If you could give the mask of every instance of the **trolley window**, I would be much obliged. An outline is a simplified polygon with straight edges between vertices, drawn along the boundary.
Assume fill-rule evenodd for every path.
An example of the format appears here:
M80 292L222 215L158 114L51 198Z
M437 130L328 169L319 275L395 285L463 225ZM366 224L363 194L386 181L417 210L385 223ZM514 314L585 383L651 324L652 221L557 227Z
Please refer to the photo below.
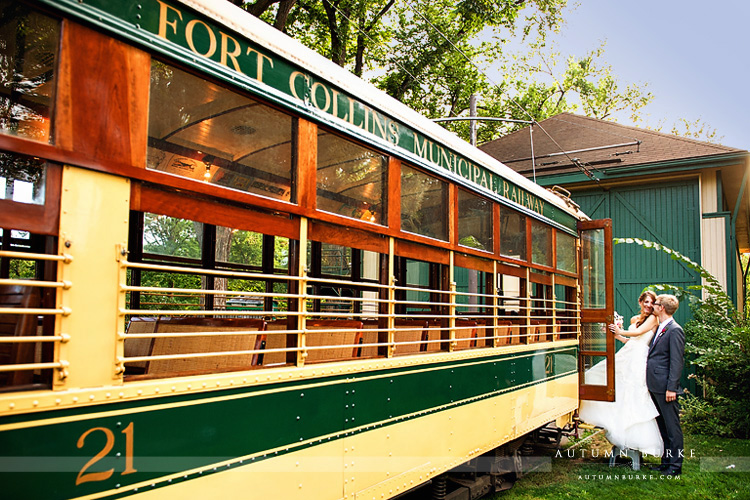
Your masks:
M502 256L513 258L526 261L526 217L508 207L500 206L500 251Z
M3 21L0 25L0 59L3 63L0 67L0 132L43 142L51 142L51 118L59 41L60 25L58 21L34 11L29 7L19 2L0 1L0 9Z
M486 199L463 190L458 190L458 226L459 244L465 246L485 251L492 252L493 248L492 203Z
M382 225L384 219L384 209L386 201L385 180L387 169L387 157L381 154L330 133L321 131L318 136L317 181L317 208L324 211Z
M9 200L20 203L40 205L45 205L46 162L37 158L0 152L0 199Z
M438 178L428 175L403 164L401 174L401 230L446 241L448 240L448 230L447 226L448 214L448 184Z
M532 244L531 259L532 263L545 266L552 266L552 229L548 226L535 220L531 220L531 236Z
M201 256L201 244L199 240L197 228L200 228L200 224L187 220L159 214L145 213L143 237L143 253L151 258L199 263Z
M293 137L293 118L257 101L154 59L152 63L149 114L149 131L148 168L243 191L288 201L292 201Z
M574 237L560 231L557 231L556 236L556 245L557 269L563 271L573 273L577 273L576 241Z

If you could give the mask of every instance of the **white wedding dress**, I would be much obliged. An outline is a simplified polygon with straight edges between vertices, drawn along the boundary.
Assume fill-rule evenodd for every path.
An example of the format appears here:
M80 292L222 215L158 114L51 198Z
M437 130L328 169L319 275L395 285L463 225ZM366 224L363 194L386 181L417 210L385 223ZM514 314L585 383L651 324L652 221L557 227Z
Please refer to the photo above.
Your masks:
M631 338L615 355L615 402L581 401L578 415L582 421L605 429L608 440L622 450L633 449L655 456L661 456L663 449L663 444L655 418L659 413L651 398L646 383L646 367L649 344L653 335L653 331ZM605 362L600 362L585 372L586 384L605 385ZM629 330L635 330L635 324L631 324Z

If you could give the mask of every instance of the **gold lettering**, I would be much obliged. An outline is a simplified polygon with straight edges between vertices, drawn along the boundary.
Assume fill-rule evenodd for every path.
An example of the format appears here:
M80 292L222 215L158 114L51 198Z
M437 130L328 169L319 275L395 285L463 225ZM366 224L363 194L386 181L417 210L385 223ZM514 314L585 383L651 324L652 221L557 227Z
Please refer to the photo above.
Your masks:
M320 109L321 111L328 112L331 102L331 97L327 89L321 82L317 82L313 84L311 92L312 92L312 101L316 108ZM325 97L325 106L321 107L318 102L318 93L317 89L322 89Z
M490 187L488 181L487 173L486 171L482 171L481 179L480 181L480 185L484 186L485 188L490 189Z
M388 121L389 121L386 117L375 111L373 111L372 116L375 124L378 128L374 130L379 130L379 134L382 139L387 139L387 135Z
M332 114L338 118L340 118L346 121L348 121L348 114L346 114L342 117L338 115L338 101L339 95L340 95L338 91L332 89L331 91L333 95L333 110Z
M414 132L415 153L421 157L426 159L427 157L428 140L425 138L421 145L419 141L419 136Z
M263 82L263 62L266 61L269 63L271 69L273 69L273 60L269 57L252 48L248 48L245 55L249 55L252 53L256 53L256 79ZM293 72L290 78L290 86L293 93L294 93L293 79L294 79L296 73L303 74L299 72ZM295 93L295 97L300 99ZM304 78L307 80L309 79L306 77Z
M93 432L100 431L104 433L106 437L106 441L105 445L93 458L88 461L80 471L76 479L76 486L88 482L95 481L101 481L109 479L114 474L114 468L105 471L97 472L86 472L88 468L106 456L114 446L115 440L114 435L110 429L102 427L97 427L89 429L80 436L77 443L78 449L83 448L87 437Z
M481 176L481 172L480 168L476 165L473 165L472 182L477 183L477 179Z
M296 98L300 100L304 100L304 98L299 96L296 89L296 79L301 76L305 82L306 87L308 82L308 77L303 73L298 71L294 71L290 76L289 84L292 95ZM251 50L253 49L248 49Z
M458 163L458 173L464 178L469 180L470 170L468 172L465 170L469 169L469 165L467 163L463 158L459 158Z
M369 113L370 109L366 106L362 106L364 111L362 123L358 126L364 130L368 131Z
M189 46L192 51L202 56L210 58L215 52L217 47L217 41L213 32L207 24L199 20L196 19L189 22L186 26L186 38ZM209 37L209 47L206 53L201 53L195 48L193 37L193 30L197 24L203 25Z
M177 32L177 20L169 21L168 18L169 10L176 12L178 16L180 21L182 21L182 15L180 11L173 7L166 4L160 0L158 0L160 5L159 25L158 32L158 36L167 39L167 26L171 27L174 34L178 33Z
M359 123L355 122L356 115L355 110L355 102L353 99L349 99L349 113L347 121L351 124L359 128L366 130L368 115L368 108L362 105L363 116L363 120Z
M220 61L222 65L229 66L226 60L231 59L234 68L237 72L242 73L236 57L241 55L241 48L238 42L232 37L220 31L221 39L221 57ZM228 51L229 40L234 44L234 50L231 52Z
M512 194L510 199L515 202L518 203L518 198L515 186L512 189Z
M354 122L354 105L355 103L353 99L349 99L349 108L348 119L347 121L353 125L355 125Z
M541 214L545 213L544 212L544 205L545 203L541 200L539 200L540 207L539 212Z
M443 163L443 167L448 169L449 171L454 172L455 170L455 155L449 155L449 152L442 148L441 149L441 159Z
M392 121L389 124L390 138L390 142L394 144L394 145L398 145L400 136L399 125Z
M508 195L509 187L508 183L505 181L503 181L503 192L502 196L508 199Z

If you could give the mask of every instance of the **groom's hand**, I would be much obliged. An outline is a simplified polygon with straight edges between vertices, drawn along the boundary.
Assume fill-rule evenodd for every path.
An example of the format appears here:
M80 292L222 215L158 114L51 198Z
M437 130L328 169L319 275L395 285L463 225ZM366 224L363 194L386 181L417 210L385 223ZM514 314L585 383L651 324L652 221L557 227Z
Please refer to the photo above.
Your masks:
M675 401L677 398L677 396L676 392L672 391L666 391L666 401L669 402Z

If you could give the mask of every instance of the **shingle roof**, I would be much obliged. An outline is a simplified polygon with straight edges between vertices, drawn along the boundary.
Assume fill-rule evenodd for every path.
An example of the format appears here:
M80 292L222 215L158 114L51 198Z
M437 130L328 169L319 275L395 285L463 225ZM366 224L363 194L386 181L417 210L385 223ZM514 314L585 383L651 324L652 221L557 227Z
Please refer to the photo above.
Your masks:
M548 175L581 171L570 160L574 159L599 170L607 170L630 166L745 152L743 150L601 120L568 113L562 113L541 122L533 130L533 141L537 177ZM532 171L530 136L528 127L479 146L482 150L523 175L530 176ZM566 156L561 154L561 149L570 153Z

